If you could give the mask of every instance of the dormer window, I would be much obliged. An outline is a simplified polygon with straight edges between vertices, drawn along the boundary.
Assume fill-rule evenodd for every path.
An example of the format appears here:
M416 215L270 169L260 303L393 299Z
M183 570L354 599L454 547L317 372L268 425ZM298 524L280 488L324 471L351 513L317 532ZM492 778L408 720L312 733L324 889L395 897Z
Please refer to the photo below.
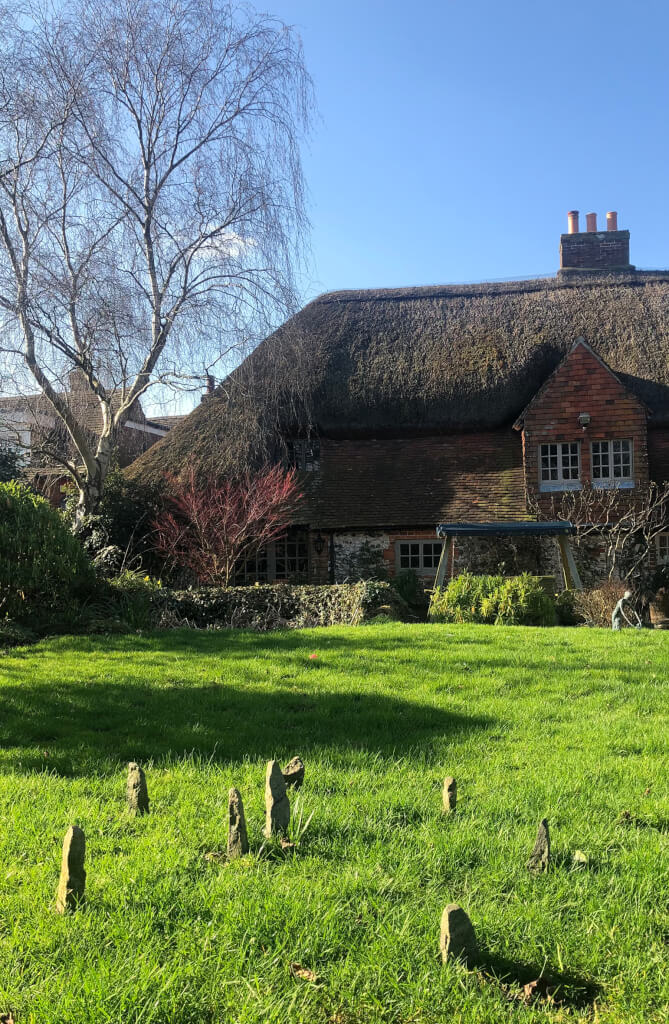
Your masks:
M625 439L616 440L592 442L591 448L592 464L592 479L593 487L602 489L619 487L628 488L634 486L633 473L633 441Z
M560 443L544 443L539 446L539 460L540 490L545 492L580 489L580 442L562 442Z
M315 472L319 470L320 466L320 443L318 438L310 439L292 439L287 442L287 460L289 466L299 471L308 472Z

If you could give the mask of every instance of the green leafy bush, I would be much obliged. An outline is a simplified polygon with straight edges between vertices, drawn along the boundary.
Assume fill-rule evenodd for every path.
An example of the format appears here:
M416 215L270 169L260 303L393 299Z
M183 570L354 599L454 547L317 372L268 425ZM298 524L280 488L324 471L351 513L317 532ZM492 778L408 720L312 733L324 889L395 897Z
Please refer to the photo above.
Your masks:
M91 594L95 585L95 573L78 540L71 534L61 516L48 502L17 482L0 483L0 615L13 617L20 621L43 618L56 609L60 612L71 603L76 603Z
M450 581L446 588L436 588L431 599L429 617L433 622L473 622L506 625L530 625L547 626L554 625L556 621L555 603L546 590L541 578L526 574L510 577L464 573Z
M155 596L162 588L162 582L138 571L125 570L109 581L114 609L114 617L133 629L143 629L151 626L155 616L153 600Z

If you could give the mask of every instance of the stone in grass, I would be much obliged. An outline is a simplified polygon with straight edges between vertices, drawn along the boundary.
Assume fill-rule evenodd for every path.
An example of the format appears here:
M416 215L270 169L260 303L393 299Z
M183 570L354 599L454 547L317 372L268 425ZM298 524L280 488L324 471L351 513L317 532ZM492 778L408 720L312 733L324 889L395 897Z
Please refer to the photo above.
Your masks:
M304 779L305 770L305 766L302 760L299 756L294 756L285 767L282 772L286 788L293 787L297 789L301 786Z
M129 762L128 767L127 787L126 791L128 807L131 813L140 816L149 813L149 802L147 785L144 770L135 762Z
M548 869L550 858L550 843L548 823L547 819L543 819L540 823L534 848L531 856L527 864L528 870L533 874L540 874Z
M478 950L476 938L473 926L467 914L459 905L452 903L445 908L441 917L440 947L444 964L448 960L459 960L469 967L476 961Z
M56 902L56 910L62 914L73 912L84 902L85 894L86 871L84 867L85 853L85 836L83 830L76 826L71 826L64 837L61 870Z
M230 788L229 793L229 818L227 851L228 859L233 860L249 853L249 846L243 804L240 792L235 788Z
M455 811L457 799L457 785L456 780L452 777L445 777L442 794L443 804L443 811L446 813Z
M281 835L287 832L290 821L290 805L286 790L286 785L278 760L267 762L265 794L266 819L264 833L267 838L273 835Z

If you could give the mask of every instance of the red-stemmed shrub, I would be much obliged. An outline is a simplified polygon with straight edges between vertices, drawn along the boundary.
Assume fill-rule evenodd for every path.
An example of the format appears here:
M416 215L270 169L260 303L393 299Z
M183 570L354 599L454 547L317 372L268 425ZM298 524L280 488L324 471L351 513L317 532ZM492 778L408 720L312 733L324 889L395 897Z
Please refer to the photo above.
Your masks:
M234 480L202 481L195 470L191 470L185 478L168 478L166 506L154 523L156 549L166 560L191 573L200 584L229 586L233 581L236 568L263 548L284 534L301 497L294 470L287 471L277 465L254 474L248 473Z

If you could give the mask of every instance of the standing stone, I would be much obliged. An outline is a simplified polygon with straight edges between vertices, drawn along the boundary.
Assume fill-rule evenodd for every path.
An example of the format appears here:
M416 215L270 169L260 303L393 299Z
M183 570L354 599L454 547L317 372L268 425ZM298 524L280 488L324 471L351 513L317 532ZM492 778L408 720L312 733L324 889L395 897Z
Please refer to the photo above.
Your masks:
M229 819L227 853L230 860L236 859L248 853L249 848L243 804L240 792L235 788L230 788L229 793Z
M303 781L305 772L305 765L299 756L296 756L286 765L282 772L286 788L290 788L292 786L297 789L300 787Z
M445 777L442 794L443 802L443 812L452 812L456 810L457 794L457 785L456 780L452 777Z
M460 960L470 966L476 959L478 950L476 938L473 926L468 916L460 906L454 903L447 906L443 912L441 920L440 945L443 963L449 960Z
M274 760L267 763L265 794L266 818L264 834L267 838L275 834L280 835L286 833L290 820L290 805L282 772L278 761Z
M534 874L538 874L547 870L550 859L550 842L548 824L547 819L543 819L539 825L536 842L531 856L527 864L528 870Z
M76 826L71 826L66 833L63 845L60 879L57 893L56 908L58 912L62 914L73 912L85 900L85 888L86 874L84 866L85 854L85 836L83 830Z
M149 813L149 800L145 774L141 767L135 762L128 763L128 772L126 793L129 811L136 815L143 815Z

